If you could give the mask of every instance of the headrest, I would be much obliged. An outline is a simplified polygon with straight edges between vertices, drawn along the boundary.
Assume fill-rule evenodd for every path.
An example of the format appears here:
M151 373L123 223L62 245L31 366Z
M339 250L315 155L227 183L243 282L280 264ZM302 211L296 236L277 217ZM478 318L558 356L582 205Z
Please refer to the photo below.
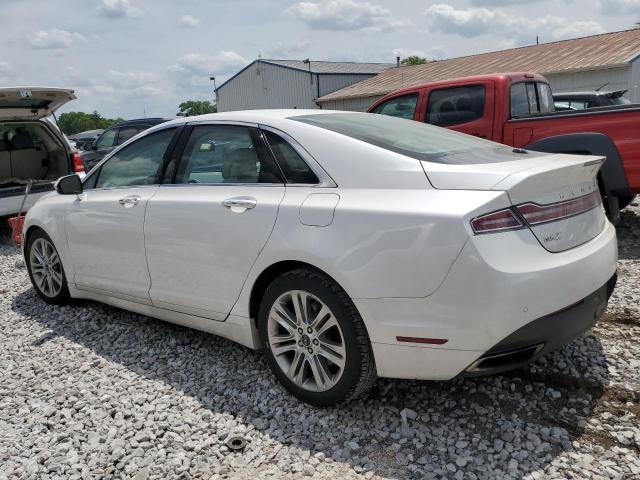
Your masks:
M229 154L223 166L223 175L225 182L236 183L253 183L257 181L258 173L256 167L258 160L255 150L248 148L242 148L233 151Z
M34 148L33 142L30 136L22 132L18 132L12 139L13 150L14 149L18 150Z
M455 108L452 102L447 100L448 101L443 102L440 107L439 110L440 113L447 113L452 112L456 109Z

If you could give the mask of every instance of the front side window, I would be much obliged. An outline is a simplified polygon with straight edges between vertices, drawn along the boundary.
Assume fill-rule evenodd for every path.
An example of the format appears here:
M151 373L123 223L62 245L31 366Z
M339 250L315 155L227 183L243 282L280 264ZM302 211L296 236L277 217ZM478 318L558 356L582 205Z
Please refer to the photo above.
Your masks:
M407 119L413 119L418 99L418 93L406 95L393 98L377 106L372 113L387 115Z
M110 129L105 131L100 137L97 141L96 145L97 149L103 149L113 147L115 142L117 130L115 129Z
M101 166L95 186L97 188L103 188L150 185L156 183L158 171L162 164L165 153L171 141L176 129L170 128L146 136L128 145L113 155Z
M249 128L235 125L201 125L194 128L185 147L176 176L176 183L233 184L258 183L282 183L275 166L268 162L254 141Z
M437 90L431 91L427 108L427 113L426 122L438 126L450 126L470 122L482 118L484 113L485 101L485 87L481 85L458 87Z
M264 132L270 147L281 169L282 169L288 183L305 184L316 184L320 181L305 161L290 144L277 134L269 131Z

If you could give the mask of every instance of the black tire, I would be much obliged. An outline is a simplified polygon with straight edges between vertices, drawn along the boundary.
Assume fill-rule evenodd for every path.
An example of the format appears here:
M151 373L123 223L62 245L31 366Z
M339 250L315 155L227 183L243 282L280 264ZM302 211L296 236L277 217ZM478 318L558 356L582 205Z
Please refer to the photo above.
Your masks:
M60 259L60 265L59 272L62 277L62 283L58 293L52 296L45 294L38 285L34 277L31 261L32 256L31 253L37 240L42 239L48 242L55 251L59 258L59 254L50 237L42 230L38 229L29 236L25 250L25 261L31 282L35 291L41 299L50 304L61 305L69 303L71 299L68 287L66 276Z
M278 276L268 287L260 303L258 318L258 324L261 346L269 366L277 378L289 392L302 401L315 406L327 406L356 398L369 390L376 378L376 371L373 353L365 326L353 303L344 290L334 281L327 276L311 269L297 269ZM278 364L269 344L268 329L268 316L273 305L280 296L291 290L301 290L318 298L330 309L338 323L343 336L346 353L346 361L341 377L332 388L320 392L308 390L297 385L290 379Z

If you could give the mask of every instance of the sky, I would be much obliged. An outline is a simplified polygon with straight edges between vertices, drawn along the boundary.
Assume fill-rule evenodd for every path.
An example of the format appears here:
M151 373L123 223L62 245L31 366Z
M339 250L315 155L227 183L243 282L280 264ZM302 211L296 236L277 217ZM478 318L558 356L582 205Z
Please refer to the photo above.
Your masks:
M107 117L134 118L156 116L173 117L184 100L213 100L213 84L208 78L215 75L217 86L256 58L299 59L342 61L395 62L395 56L417 55L440 59L533 44L538 35L541 43L627 29L640 19L640 0L454 0L428 1L406 0L313 0L298 2L291 0L0 0L0 86L45 85L75 89L78 98L60 111L97 111Z

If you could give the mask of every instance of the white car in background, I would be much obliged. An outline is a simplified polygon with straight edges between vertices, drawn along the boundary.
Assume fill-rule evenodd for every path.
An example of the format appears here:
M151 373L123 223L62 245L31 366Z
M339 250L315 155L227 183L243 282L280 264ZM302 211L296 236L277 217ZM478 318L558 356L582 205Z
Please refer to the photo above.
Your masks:
M79 154L66 138L51 117L57 109L76 98L73 90L47 87L9 87L0 89L0 218L17 214L23 199L27 183L32 185L23 209L28 209L39 197L53 190L53 184L58 178L74 173L84 173L84 166Z
M434 380L498 372L518 367L571 340L602 316L615 282L617 251L615 230L606 219L595 180L603 158L525 152L425 124L380 115L310 110L274 110L222 113L174 120L145 131L109 155L82 181L75 175L59 180L56 192L38 202L29 212L25 226L25 258L34 288L45 301L56 304L75 298L87 298L224 336L251 348L262 349L277 378L297 397L314 405L329 405L364 393L377 376Z

